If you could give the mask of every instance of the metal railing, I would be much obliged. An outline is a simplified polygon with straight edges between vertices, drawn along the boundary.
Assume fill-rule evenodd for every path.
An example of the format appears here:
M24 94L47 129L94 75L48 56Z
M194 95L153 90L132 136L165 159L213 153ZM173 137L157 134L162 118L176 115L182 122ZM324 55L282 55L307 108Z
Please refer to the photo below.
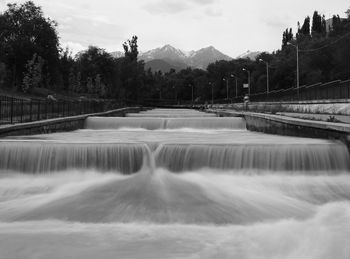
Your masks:
M294 87L286 89L276 90L269 92L250 94L250 102L287 102L310 101L335 100L350 99L350 80L343 81L339 80L330 82L326 83L319 83L311 85L306 85L302 86L298 89ZM242 102L244 97L241 96L236 99L233 99L233 102Z
M4 96L0 96L0 125L11 124L35 121L55 118L73 116L77 115L101 112L111 109L122 107L122 102L117 102L113 100L90 100L60 101L49 100L31 99L19 98Z

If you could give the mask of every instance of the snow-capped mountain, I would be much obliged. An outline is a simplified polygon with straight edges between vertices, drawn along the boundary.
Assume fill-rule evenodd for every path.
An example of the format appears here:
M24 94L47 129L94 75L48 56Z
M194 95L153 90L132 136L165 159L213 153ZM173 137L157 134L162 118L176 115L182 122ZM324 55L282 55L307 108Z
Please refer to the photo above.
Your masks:
M216 49L212 46L209 47L200 49L200 50L192 52L192 53L189 59L190 63L189 63L191 67L206 69L206 68L209 64L219 60L232 60L232 58L222 53Z
M146 62L156 59L164 59L178 61L182 61L186 59L187 57L185 53L180 50L175 48L170 45L165 45L164 47L158 48L142 53L140 53L139 58L140 60L144 60Z
M253 52L249 50L248 51L238 56L237 59L245 59L256 60L254 59L258 58L256 57L262 53L258 51Z
M232 58L222 53L213 47L212 46L195 51L184 51L176 48L168 44L160 48L158 48L144 52L139 53L139 60L144 60L147 66L154 70L162 70L164 73L163 69L159 69L159 64L168 64L164 67L164 71L170 67L172 67L175 69L182 69L188 67L196 68L205 69L209 64L219 60L232 60ZM124 54L120 52L113 52L112 55L117 58L121 57ZM157 64L157 67L153 68L152 64ZM158 62L153 62L156 60Z
M124 55L124 52L118 51L113 52L109 53L115 58L119 58L124 57L125 53Z

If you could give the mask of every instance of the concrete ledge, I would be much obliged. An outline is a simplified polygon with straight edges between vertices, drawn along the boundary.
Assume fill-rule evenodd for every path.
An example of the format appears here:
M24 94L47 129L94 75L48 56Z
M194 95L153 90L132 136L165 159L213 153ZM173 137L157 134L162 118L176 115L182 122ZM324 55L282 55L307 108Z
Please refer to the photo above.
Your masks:
M118 116L123 117L126 113L133 112L137 112L144 109L140 107L127 107L124 108L98 113L87 114L68 117L57 118L45 120L23 123L10 125L6 125L0 126L0 137L19 135L27 135L49 133L63 131L68 131L75 130L83 128L85 119L90 116Z
M348 134L350 134L350 124L344 123L338 123L322 121L309 120L305 119L295 118L281 115L277 115L260 113L246 112L242 112L223 110L222 111L218 110L207 110L210 112L216 112L219 116L232 117L236 116L245 117L249 117L262 118L266 120L275 121L283 123L289 124L306 127L310 127L328 130L336 131Z
M283 116L279 115L268 114L248 112L240 112L225 110L208 110L208 112L214 112L220 116L239 116L245 118L248 130L262 132L272 134L274 134L303 137L320 138L339 140L345 143L350 149L350 124L308 120Z

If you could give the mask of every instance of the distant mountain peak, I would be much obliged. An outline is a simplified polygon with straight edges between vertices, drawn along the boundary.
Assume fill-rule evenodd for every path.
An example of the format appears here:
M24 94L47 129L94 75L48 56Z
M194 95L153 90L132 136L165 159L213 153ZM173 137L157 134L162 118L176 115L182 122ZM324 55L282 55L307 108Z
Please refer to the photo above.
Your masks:
M246 59L255 60L260 53L261 55L261 52L257 51L253 51L247 50L247 51L237 57L237 59Z
M148 67L153 68L157 71L157 70L161 70L164 72L168 72L169 67L173 68L177 70L182 69L189 67L195 68L204 69L211 63L213 63L219 60L232 60L232 58L224 54L218 50L214 46L210 46L194 51L184 51L174 47L169 44L165 44L164 46L157 48L144 52L139 52L139 60L145 60L146 66L149 62ZM120 52L114 52L110 53L115 57L121 57L122 53Z

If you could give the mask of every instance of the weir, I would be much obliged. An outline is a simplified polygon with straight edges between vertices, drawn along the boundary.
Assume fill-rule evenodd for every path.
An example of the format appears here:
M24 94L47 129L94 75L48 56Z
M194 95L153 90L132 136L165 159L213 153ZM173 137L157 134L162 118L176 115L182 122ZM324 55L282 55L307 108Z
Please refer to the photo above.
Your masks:
M327 258L328 254L340 259L347 259L350 234L347 230L350 223L350 157L347 147L341 142L322 139L280 136L248 131L245 120L239 117L221 118L211 114L190 110L155 109L138 113L130 113L123 117L90 117L85 120L84 129L69 132L26 136L10 137L0 140L0 234L0 252L9 241L21 247L25 244L45 252L52 248L50 241L55 240L55 247L63 251L75 251L76 258L91 258L99 253L102 258L107 250L118 256L132 258L151 253L150 258L169 257L175 254L184 257L180 251L210 259L211 251L217 249L235 258L243 258L252 253L252 257L271 258L277 253L295 258L303 258L305 249L304 242L312 242L309 258ZM10 252L12 257L24 257L17 250ZM87 253L82 244L94 244ZM260 248L252 252L251 246ZM327 238L321 238L323 233L327 233ZM101 251L100 246L109 248Z

